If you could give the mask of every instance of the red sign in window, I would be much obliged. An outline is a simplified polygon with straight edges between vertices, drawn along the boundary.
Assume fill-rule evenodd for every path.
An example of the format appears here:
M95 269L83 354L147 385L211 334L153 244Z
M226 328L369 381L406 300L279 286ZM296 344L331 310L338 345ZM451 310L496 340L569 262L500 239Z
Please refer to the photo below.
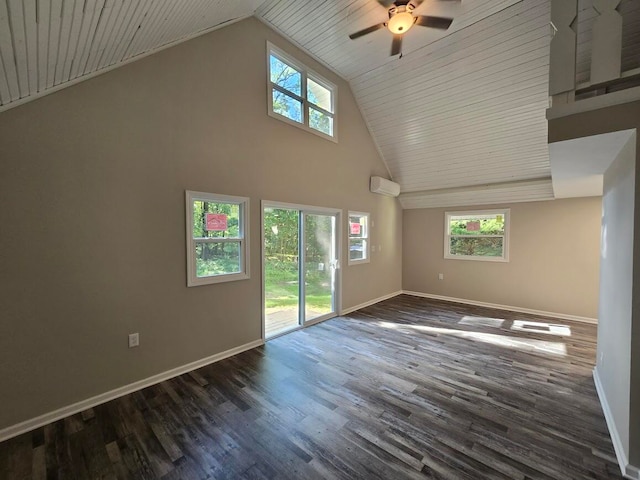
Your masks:
M469 231L480 231L480 222L478 221L471 221L466 223L466 230Z
M350 223L350 233L353 235L360 235L361 233L361 224L357 223Z
M227 214L220 214L206 213L206 231L223 231L227 230Z

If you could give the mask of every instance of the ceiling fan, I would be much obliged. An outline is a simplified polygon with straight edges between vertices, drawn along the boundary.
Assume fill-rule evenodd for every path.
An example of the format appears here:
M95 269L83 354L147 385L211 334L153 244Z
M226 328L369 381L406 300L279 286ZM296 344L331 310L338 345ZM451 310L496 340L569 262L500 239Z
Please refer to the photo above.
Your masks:
M402 43L403 35L415 25L443 30L447 30L453 21L453 18L421 15L414 15L413 13L417 6L419 6L422 0L397 0L393 2L378 0L379 3L388 9L389 20L385 22L369 27L349 35L349 38L353 40L383 28L386 28L394 35L391 50L391 56L399 54L401 58Z

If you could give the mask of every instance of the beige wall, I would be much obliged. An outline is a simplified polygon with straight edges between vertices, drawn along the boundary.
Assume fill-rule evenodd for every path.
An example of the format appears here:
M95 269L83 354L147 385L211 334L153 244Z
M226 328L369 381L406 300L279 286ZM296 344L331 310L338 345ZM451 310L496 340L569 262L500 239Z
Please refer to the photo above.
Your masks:
M444 259L444 211L462 211L493 207L465 207L405 210L403 222L403 288L406 290L544 311L596 318L598 309L598 275L601 209L601 198L589 198L513 204L495 207L509 207L511 211L510 242L510 261L506 263ZM438 280L438 273L444 273L444 280Z
M347 84L254 19L249 19L0 114L0 406L0 428L208 356L257 340L261 335L260 199L371 212L375 224L371 240L384 248L367 264L343 268L343 307L350 307L401 289L401 212L397 200L368 193L369 175L387 175ZM251 197L251 280L186 288L184 194L185 189ZM268 39L339 86L339 143L333 143L267 116L266 43ZM127 349L127 333L140 332L141 347Z
M630 465L640 470L640 240L640 191L635 187L634 196L628 200L634 202L633 240L633 255L627 259L633 266L633 279L631 300L631 317L602 318L598 326L598 361L597 370L604 389L601 400L610 411L619 407L628 408L628 412L611 412L614 418L613 433L623 441L628 430L628 451L623 452ZM640 101L629 103L559 118L549 122L549 141L554 142L617 131L640 128ZM616 237L628 236L629 232L627 228L609 230L608 235L614 244L625 244L624 240ZM628 381L629 399L620 399L608 404L608 398L613 398L623 390L619 382L625 381L626 372L629 372ZM640 150L640 135L636 135L635 155L636 163ZM640 184L640 169L635 168L634 187ZM607 368L600 371L602 353L607 364ZM621 340L628 342L628 346L623 347L618 344ZM612 212L605 211L605 224ZM628 355L619 355L621 350L629 351ZM624 423L628 417L628 424Z

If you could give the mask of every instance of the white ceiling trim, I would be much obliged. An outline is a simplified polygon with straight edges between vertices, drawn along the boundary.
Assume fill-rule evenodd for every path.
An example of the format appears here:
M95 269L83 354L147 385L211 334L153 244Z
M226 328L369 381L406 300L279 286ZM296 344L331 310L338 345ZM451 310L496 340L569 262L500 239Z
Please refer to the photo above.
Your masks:
M512 182L497 184L483 185L472 187L467 187L401 194L399 198L403 209L451 207L491 205L517 203L535 201L553 200L553 191L551 178L526 181Z

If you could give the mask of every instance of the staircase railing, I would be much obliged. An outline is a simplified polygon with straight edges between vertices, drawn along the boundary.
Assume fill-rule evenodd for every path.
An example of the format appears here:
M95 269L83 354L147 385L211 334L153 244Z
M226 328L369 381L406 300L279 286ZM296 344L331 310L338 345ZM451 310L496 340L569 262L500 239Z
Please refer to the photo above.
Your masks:
M550 60L549 92L552 107L576 102L580 100L640 86L640 10L638 1L606 0L551 0L551 24L553 31L553 37L551 41ZM585 9L585 3L593 4Z

